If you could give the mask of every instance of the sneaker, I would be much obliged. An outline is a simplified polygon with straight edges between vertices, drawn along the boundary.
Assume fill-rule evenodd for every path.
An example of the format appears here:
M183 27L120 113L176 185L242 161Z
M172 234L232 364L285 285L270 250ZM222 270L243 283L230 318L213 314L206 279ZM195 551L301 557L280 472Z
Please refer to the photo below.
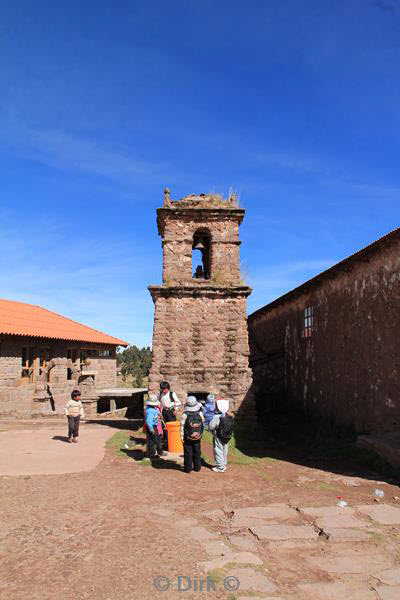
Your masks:
M78 442L78 438L75 437L71 440L75 443L77 443Z
M167 456L168 453L164 451L162 453L158 455L159 457L163 456Z
M72 443L72 437L71 437L69 438L68 439L68 443Z
M221 469L215 466L216 467L212 467L212 471L214 472L218 472L220 473L225 472L226 469L225 468Z

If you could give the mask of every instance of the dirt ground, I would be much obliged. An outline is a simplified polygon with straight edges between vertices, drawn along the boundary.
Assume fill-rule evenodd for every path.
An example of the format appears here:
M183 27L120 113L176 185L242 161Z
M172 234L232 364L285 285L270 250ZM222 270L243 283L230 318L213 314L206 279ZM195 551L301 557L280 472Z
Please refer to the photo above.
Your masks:
M301 595L296 587L300 580L304 585L332 583L332 577L303 560L309 551L316 558L327 554L328 542L322 538L308 551L306 542L294 542L262 544L248 529L232 522L234 509L285 504L289 508L335 506L342 498L350 505L375 505L374 488L384 489L384 503L400 507L400 492L395 480L380 480L380 476L350 459L325 461L321 457L288 448L285 458L285 440L264 458L248 457L232 448L228 470L222 474L212 472L207 464L213 462L209 439L203 441L205 464L200 473L185 474L174 460L148 462L143 459L143 436L136 421L109 421L82 424L81 438L94 427L108 427L111 442L99 464L89 471L49 475L8 475L0 478L0 508L2 516L0 534L0 598L10 600L84 599L109 600L205 598L314 598L311 594ZM226 591L216 576L217 588L210 591L192 591L206 574L200 563L219 555L199 541L207 530L210 540L221 540L234 552L230 536L239 534L251 548L256 543L254 554L262 560L268 575L278 587L267 595L261 591ZM388 555L393 566L400 565L399 526L381 530L376 523L367 545L353 542L351 551L382 556ZM21 430L49 430L59 426L61 433L66 428L63 421L41 419L37 421L0 421L0 433ZM173 582L168 591L157 591L154 578L162 576ZM177 591L178 576L191 578L191 591ZM342 556L340 543L335 550L335 555ZM124 450L124 442L129 442L130 450ZM263 567L255 566L256 572L261 573Z

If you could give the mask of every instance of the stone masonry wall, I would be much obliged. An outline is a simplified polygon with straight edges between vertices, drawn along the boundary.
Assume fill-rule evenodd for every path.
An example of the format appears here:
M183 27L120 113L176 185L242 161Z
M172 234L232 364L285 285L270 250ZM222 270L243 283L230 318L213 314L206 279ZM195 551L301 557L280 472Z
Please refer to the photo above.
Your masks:
M251 386L251 372L248 366L248 338L246 320L246 297L247 293L226 292L216 288L202 291L200 296L194 297L189 294L182 296L158 287L155 303L155 316L153 342L153 357L149 380L149 392L157 392L160 381L164 379L170 382L172 389L184 400L188 392L219 393L232 399L231 410L236 410Z
M238 284L240 277L240 266L238 230L239 224L238 219L227 214L222 216L218 213L204 214L206 212L199 210L195 213L183 210L175 214L172 210L170 217L165 222L163 245L163 281L171 285L189 282L192 278L192 250L193 236L198 229L208 230L211 235L211 279L220 284Z
M90 366L83 368L83 373L87 370L92 371L96 371L95 381L96 383L96 388L113 388L117 387L116 364L115 353L113 357L98 357L92 357Z
M20 378L21 368L21 346L19 341L12 338L10 335L2 339L0 347L0 385L5 386L13 385L16 379Z
M287 401L298 408L352 427L359 432L379 432L395 430L400 427L400 338L397 334L400 328L400 242L384 248L376 254L348 266L346 270L326 279L322 283L296 298L249 317L249 332L254 384L259 393L257 401L269 403L268 391L275 389L283 402ZM314 329L310 338L301 336L304 325L304 308L314 307ZM275 380L271 368L271 357L280 353L283 357Z
M73 389L80 389L76 381L67 379L68 368L67 357L68 348L76 348L79 357L80 348L101 348L98 346L84 342L80 343L39 338L29 338L20 336L2 335L0 341L0 415L27 416L38 412L42 414L61 413ZM50 357L55 364L48 373L48 381L41 384L38 379L36 383L23 383L21 379L22 361L22 350L23 346L32 346L36 348L45 347L50 348ZM111 348L112 353L111 357L91 357L89 366L83 367L82 371L96 371L95 384L97 388L105 388L116 387L116 369L115 348ZM39 390L43 390L44 396L43 402L38 402ZM50 395L44 391L50 389Z
M188 392L206 394L213 391L231 399L231 410L236 412L246 404L245 412L248 418L254 419L254 407L251 394L251 372L248 365L249 350L246 317L246 299L252 289L242 285L240 279L239 228L244 216L244 210L238 208L236 198L232 195L227 200L218 195L193 194L178 201L171 200L169 190L164 191L164 207L157 210L158 231L163 240L163 286L148 286L155 305L152 364L149 376L149 392L158 391L160 380L168 380L173 390L185 401ZM209 243L209 263L205 266L211 276L207 279L193 279L192 248L196 233L206 247Z

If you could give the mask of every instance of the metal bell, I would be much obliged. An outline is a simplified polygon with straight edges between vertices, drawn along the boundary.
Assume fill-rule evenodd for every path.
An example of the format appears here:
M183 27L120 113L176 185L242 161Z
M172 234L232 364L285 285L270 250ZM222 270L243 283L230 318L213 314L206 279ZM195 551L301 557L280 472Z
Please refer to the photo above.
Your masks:
M196 244L193 249L202 251L203 249L204 251L205 247L203 243L199 240Z

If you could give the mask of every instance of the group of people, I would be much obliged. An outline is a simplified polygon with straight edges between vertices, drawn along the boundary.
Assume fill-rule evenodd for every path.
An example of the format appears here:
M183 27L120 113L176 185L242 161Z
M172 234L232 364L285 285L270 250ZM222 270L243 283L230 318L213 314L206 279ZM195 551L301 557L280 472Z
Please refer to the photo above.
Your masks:
M204 430L208 429L213 435L213 445L215 464L212 468L213 471L221 473L226 471L227 465L228 445L233 433L233 418L229 413L229 401L211 393L207 397L204 407L192 394L188 396L184 405L180 421L180 434L184 451L184 472L189 473L193 470L197 472L201 470L201 440ZM181 404L175 392L171 391L169 383L163 380L160 385L160 390L158 394L150 395L146 403L145 412L145 427L147 439L147 456L151 458L164 456L163 441L167 439L165 423L177 420L177 413Z
M208 429L213 435L213 445L215 464L211 469L215 472L224 473L227 467L228 445L232 436L234 420L229 413L229 401L217 395L210 393L207 397L205 404L198 402L195 396L189 394L184 405L180 420L180 435L184 451L184 472L189 474L192 470L197 472L201 470L201 441L204 430ZM164 381L160 385L160 390L158 394L150 395L146 403L145 411L144 428L146 432L147 450L147 456L151 458L168 455L163 449L163 441L167 444L167 432L165 424L177 420L177 414L181 403L175 392L171 390L168 382ZM68 418L68 442L77 444L79 433L79 427L80 419L85 417L79 390L74 390L71 394L71 398L65 406L65 414Z

